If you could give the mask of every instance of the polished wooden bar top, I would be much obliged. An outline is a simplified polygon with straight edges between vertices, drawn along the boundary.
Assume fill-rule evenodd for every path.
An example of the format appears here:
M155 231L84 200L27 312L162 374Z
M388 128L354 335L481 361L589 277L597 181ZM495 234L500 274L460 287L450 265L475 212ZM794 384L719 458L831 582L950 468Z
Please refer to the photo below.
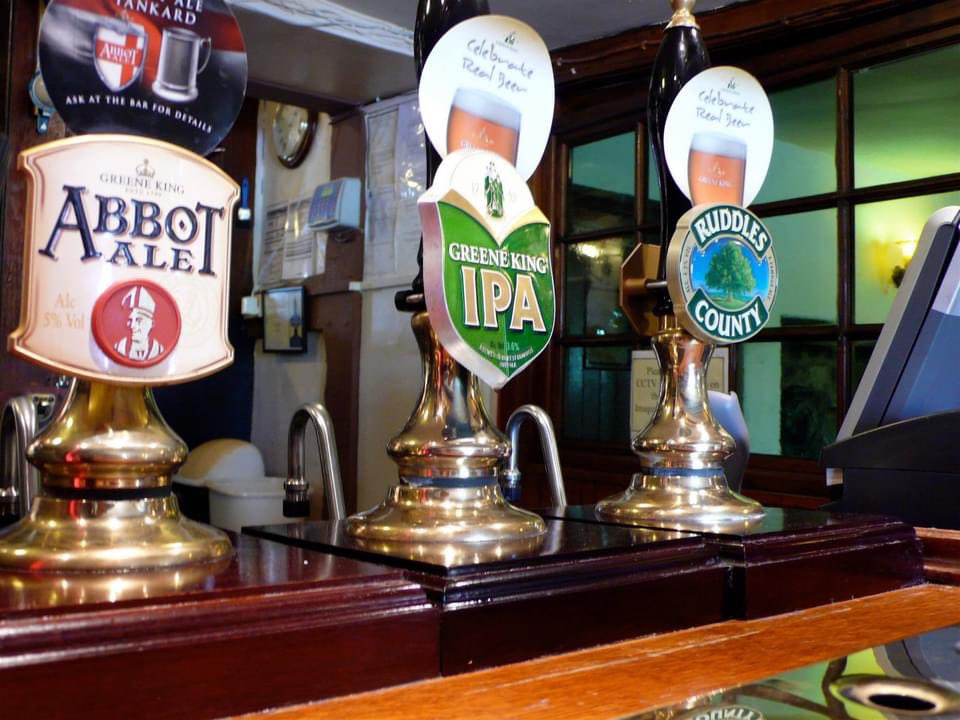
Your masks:
M682 701L693 696L755 680L940 627L960 622L960 588L926 585L757 620L732 621L555 656L449 678L341 698L260 716L272 720L313 720L319 718L446 718L495 719L618 718Z
M174 605L185 601L216 600L269 593L301 593L308 590L353 592L356 585L408 586L416 595L416 588L396 572L379 566L278 544L247 536L230 533L236 552L219 563L181 567L168 571L128 573L65 573L56 575L37 573L0 572L0 620L39 615L48 616L69 613L127 609L145 605Z
M729 529L707 530L699 531L703 536L718 544L728 556L742 559L749 552L760 555L769 555L776 548L815 541L822 547L827 546L845 548L855 543L862 537L890 531L913 535L913 529L896 518L852 513L836 513L819 510L766 507L764 517L758 522ZM597 513L593 504L550 508L536 511L544 517L607 525L643 527L643 522L616 521L605 518Z
M723 619L724 591L728 570L720 561L718 550L698 535L671 531L549 520L543 536L499 543L391 543L348 536L342 522L314 522L244 529L244 533L322 553L329 553L401 569L407 578L419 584L442 611L439 630L440 674L447 676L641 636L711 623Z
M814 510L767 507L761 521L727 527L704 528L700 532L708 546L715 548L732 570L725 600L725 616L729 618L754 619L903 588L918 584L923 580L922 548L914 528L895 518ZM610 527L634 527L630 520L616 521L600 516L593 505L559 507L540 511L546 517L562 518L569 522L600 524Z
M420 587L395 570L243 536L233 536L236 554L217 565L190 566L159 573L63 574L0 573L0 708L11 708L10 718L131 718L148 716L153 720L221 717L323 699L438 676L438 612Z
M321 552L327 552L367 562L393 566L422 574L452 579L478 573L514 572L519 567L531 568L562 565L574 561L585 561L619 555L632 557L641 552L656 557L685 558L710 554L699 535L677 531L619 526L603 526L598 523L569 523L554 519L546 519L546 533L539 537L499 543L466 543L461 547L445 543L384 542L354 538L347 533L343 522L323 521L244 528L245 534Z

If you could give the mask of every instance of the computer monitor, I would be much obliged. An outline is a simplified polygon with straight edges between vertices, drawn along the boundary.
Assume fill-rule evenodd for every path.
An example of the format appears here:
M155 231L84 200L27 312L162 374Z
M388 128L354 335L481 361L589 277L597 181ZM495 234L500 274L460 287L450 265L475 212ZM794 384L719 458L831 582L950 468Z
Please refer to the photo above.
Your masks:
M892 308L834 443L823 450L820 463L827 468L828 484L843 484L842 496L836 509L893 514L911 522L960 528L960 433L960 397L960 239L960 205L937 210L927 221Z

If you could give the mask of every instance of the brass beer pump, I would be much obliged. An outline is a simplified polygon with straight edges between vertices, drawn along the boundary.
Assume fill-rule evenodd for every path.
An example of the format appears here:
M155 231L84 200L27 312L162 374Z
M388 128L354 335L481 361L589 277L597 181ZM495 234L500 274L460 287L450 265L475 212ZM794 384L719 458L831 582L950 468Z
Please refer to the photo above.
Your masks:
M651 84L648 124L657 160L661 194L661 245L658 253L652 246L638 246L621 268L621 306L634 328L640 335L650 335L661 376L658 405L648 425L632 440L631 447L643 464L625 492L606 498L595 507L600 516L626 523L679 529L729 531L747 528L765 516L761 505L730 490L724 473L723 460L735 450L734 439L719 425L710 410L705 380L706 370L715 346L692 336L678 321L667 291L666 266L681 261L676 253L667 251L671 233L690 204L668 173L663 148L663 129L670 106L683 85L710 64L693 13L694 0L672 0L674 12L655 62Z
M164 421L154 399L152 386L195 380L231 363L233 355L226 336L230 226L228 222L240 188L220 169L183 148L154 139L117 134L81 134L21 151L17 165L28 176L27 222L24 245L20 324L7 339L10 354L73 379L70 388L55 416L25 447L25 457L39 472L39 491L16 523L0 531L0 567L19 571L16 581L23 584L26 573L126 574L168 574L156 583L145 577L136 587L175 587L202 565L208 574L222 568L234 553L226 533L184 518L172 489L172 475L187 457L187 446ZM89 272L74 269L87 260L50 241L65 233L71 244L77 238L93 247L93 235L85 222L60 227L67 210L57 213L66 179L87 190L83 194L100 198L101 168L110 162L136 162L130 173L176 173L181 193L198 197L223 213L212 212L204 230L209 248L210 275L192 274L178 290L187 298L209 297L209 309L192 323L181 322L181 304L160 276L143 276L144 268L108 265ZM52 313L61 301L77 309L72 318ZM157 183L156 207L166 207L166 184ZM86 213L80 194L73 209L79 219ZM198 281L209 295L191 295ZM90 587L112 587L120 598L119 586L84 583ZM65 589L68 581L62 574L55 584ZM175 242L165 234L155 242ZM137 336L143 349L134 353Z
M412 323L423 363L424 382L416 408L402 431L388 443L388 452L398 466L400 481L389 490L383 503L377 507L349 518L345 527L349 534L360 539L392 542L491 543L537 538L545 532L545 524L539 516L506 503L498 481L501 469L510 454L510 443L489 418L484 406L477 377L453 359L440 343L425 310L413 314Z
M510 441L491 421L484 406L478 378L450 355L440 342L426 310L423 287L422 244L418 260L422 269L411 289L397 293L397 310L412 313L411 324L421 357L424 381L415 409L401 432L388 443L387 452L398 465L399 481L389 489L382 504L346 519L345 533L368 546L409 556L452 559L479 554L493 558L540 542L547 528L541 517L508 504L498 483L511 451ZM459 22L490 13L487 0L420 0L414 40L418 77L430 51L443 34ZM431 183L441 159L427 142L427 182Z
M187 447L162 419L149 386L125 386L75 379L59 415L27 447L27 459L40 470L42 491L25 517L0 533L0 566L38 572L79 571L137 571L219 561L232 555L232 544L223 532L182 517L171 488L171 475L186 458Z

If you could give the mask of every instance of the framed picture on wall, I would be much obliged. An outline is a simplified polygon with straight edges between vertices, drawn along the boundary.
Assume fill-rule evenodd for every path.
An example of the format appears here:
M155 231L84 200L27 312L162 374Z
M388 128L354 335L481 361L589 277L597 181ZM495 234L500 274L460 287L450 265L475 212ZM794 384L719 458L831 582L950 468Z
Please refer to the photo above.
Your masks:
M288 287L265 290L263 294L263 352L305 353L307 349L306 316L305 317L306 299L305 287Z

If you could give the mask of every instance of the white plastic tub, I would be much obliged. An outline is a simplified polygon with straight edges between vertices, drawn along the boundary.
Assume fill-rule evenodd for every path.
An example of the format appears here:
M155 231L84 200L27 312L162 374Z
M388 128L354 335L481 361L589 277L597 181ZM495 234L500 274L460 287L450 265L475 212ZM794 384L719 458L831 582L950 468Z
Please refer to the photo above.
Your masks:
M209 490L210 523L214 526L233 531L240 531L242 527L249 526L288 523L298 520L283 517L282 511L284 478L276 477L260 477L237 479L212 479L207 482Z
M214 478L246 478L259 479L265 476L264 462L260 451L251 443L233 439L218 439L201 444L192 450L174 478L178 482L197 487L205 486Z

